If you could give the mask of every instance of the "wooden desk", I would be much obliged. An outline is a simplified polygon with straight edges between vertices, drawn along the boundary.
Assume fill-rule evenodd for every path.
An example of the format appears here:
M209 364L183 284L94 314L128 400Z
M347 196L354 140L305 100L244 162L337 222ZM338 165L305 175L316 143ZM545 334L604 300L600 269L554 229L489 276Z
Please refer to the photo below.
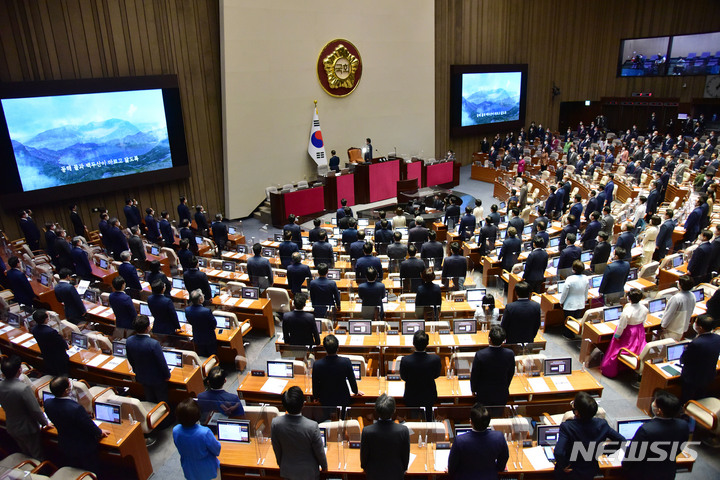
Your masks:
M149 478L153 471L140 422L133 424L124 419L120 425L101 422L100 428L109 431L110 435L101 439L99 443L100 459L103 464L109 464L116 468L126 469L134 472L139 480L145 480ZM46 451L52 459L56 461L58 465L62 465L62 456L58 449L57 436L57 431L55 427L50 427L42 430L43 443ZM6 426L6 414L0 407L0 425L4 430Z
M437 233L436 240L439 242L443 242L446 240L448 231L447 225L441 222L433 222L430 227Z
M467 301L460 302L450 301L443 299L441 307L441 320L446 319L442 316L452 316L452 318L473 318L475 310ZM390 302L384 305L384 314L386 320L403 318L410 314L410 318L415 318L415 304L403 302ZM351 317L362 314L362 304L348 301L342 301L339 314L344 317Z
M227 294L223 294L212 299L212 304L222 308L220 309L238 313L244 317L249 319L253 329L258 329L267 332L269 337L275 336L275 327L271 301L265 297L254 301L249 306L240 306L244 300L240 298L231 297Z
M489 183L493 183L503 172L491 167L486 167L476 162L471 165L471 174L470 178L472 179Z
M604 351L610 343L618 323L618 321L600 322L595 324L586 322L583 327L581 347L579 357L579 361L584 363L588 358L593 349L597 347ZM660 328L661 320L653 315L649 315L644 323L644 327L647 333Z
M566 377L572 386L571 390L559 391L550 377L536 377L546 380L542 391L535 392L525 376L516 375L511 382L508 403L539 404L561 403L566 404L581 390L595 396L602 396L603 386L588 372L576 370ZM391 394L401 401L404 385L404 381L387 381L386 377L367 376L358 381L358 388L365 394L360 397L352 397L351 402L358 405L372 403L383 393ZM438 403L450 403L458 405L472 405L476 400L470 389L470 380L447 379L444 375L435 380L438 393ZM268 381L268 377L254 377L248 372L239 378L238 394L251 403L270 403L276 405L281 404L281 395L264 391L262 387ZM312 397L312 382L310 376L301 375L288 380L282 392L293 386L300 386L308 397Z
M662 369L665 363L656 364L646 361L644 366L636 405L647 414L652 416L651 409L652 398L654 393L657 389L663 389L672 393L681 398L682 383L680 375L671 375ZM718 362L715 380L710 388L715 391L720 385L720 364Z
M322 185L314 187L299 189L289 192L270 193L272 224L277 227L281 228L284 224L291 213L299 217L309 215L322 213L325 209L325 187Z

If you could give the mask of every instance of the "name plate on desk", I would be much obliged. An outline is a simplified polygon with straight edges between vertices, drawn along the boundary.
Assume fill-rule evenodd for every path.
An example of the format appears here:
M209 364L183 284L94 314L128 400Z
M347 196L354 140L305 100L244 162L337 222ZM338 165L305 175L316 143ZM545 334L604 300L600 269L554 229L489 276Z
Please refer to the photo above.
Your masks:
M387 381L397 381L401 380L401 379L400 375L389 374L388 376L387 374Z
M262 370L251 370L251 375L254 376L259 377L263 377L265 376L265 372Z

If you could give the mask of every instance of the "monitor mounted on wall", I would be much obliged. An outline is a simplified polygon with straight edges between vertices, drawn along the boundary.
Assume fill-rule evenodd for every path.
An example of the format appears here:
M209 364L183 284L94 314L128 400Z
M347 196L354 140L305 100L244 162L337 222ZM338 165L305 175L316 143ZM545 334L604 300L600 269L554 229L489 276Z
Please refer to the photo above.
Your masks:
M450 136L466 136L477 135L523 127L525 123L525 114L528 68L527 64L516 64L512 65L451 65Z
M177 75L0 84L0 155L7 159L0 185L3 206L14 207L77 197L79 192L89 195L188 177L189 172L182 111Z

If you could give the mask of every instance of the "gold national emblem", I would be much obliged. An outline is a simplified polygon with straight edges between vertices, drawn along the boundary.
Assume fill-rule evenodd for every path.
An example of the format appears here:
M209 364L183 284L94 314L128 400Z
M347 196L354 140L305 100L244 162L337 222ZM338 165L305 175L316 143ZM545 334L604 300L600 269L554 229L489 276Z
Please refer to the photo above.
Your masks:
M325 71L327 75L329 87L333 89L342 88L353 88L355 81L355 76L359 63L359 59L354 55L342 44L336 47L332 53L324 58L323 62Z

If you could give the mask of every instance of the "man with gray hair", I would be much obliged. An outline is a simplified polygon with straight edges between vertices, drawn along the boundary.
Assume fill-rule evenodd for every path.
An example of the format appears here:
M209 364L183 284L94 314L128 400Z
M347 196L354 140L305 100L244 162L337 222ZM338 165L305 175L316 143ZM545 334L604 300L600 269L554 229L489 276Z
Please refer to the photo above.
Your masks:
M130 263L131 257L131 253L128 249L120 253L120 258L122 262L120 266L118 266L118 273L122 276L126 283L126 288L128 289L128 293L135 298L137 299L142 288L138 274L135 266Z
M76 274L81 278L85 280L93 280L92 268L89 261L88 256L82 246L84 242L84 237L77 236L72 239L73 248L72 248L71 252Z
M217 322L210 309L202 305L205 299L201 289L196 289L190 292L190 298L192 305L186 306L185 311L186 319L192 327L195 350L200 356L209 357L217 353L217 342L215 330L217 326Z
M415 219L415 226L408 231L408 244L414 243L417 250L421 249L422 244L428 241L429 229L424 226L425 223L423 218L418 215Z
M360 456L361 462L361 467L364 471L368 479L402 479L409 465L410 446L409 429L403 425L393 422L392 417L395 412L396 404L395 399L383 393L375 402L375 410L379 419L374 424L366 426L362 431Z

